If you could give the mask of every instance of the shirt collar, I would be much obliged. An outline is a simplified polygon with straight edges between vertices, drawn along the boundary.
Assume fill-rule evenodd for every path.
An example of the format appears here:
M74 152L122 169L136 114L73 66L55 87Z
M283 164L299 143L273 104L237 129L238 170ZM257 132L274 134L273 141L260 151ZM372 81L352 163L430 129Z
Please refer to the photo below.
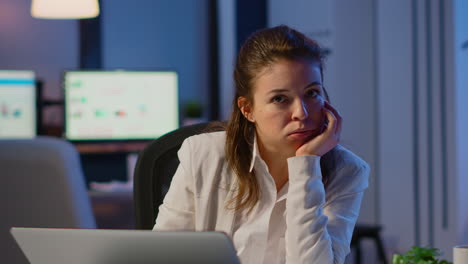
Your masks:
M255 162L257 158L258 156L259 158L259 153L257 141L257 136L255 132L254 134L254 141L252 151L252 158L249 170L249 172L252 172L254 168Z
M261 157L259 152L258 145L257 136L255 132L254 137L254 141L252 149L252 158L249 170L249 172L252 172L254 168L255 164L255 162L259 160L263 161ZM278 194L277 195L277 202L279 202L285 199L286 199L289 187L289 180L282 188Z
M279 202L286 199L287 197L289 186L289 181L285 183L285 184L278 193L277 196L277 202Z

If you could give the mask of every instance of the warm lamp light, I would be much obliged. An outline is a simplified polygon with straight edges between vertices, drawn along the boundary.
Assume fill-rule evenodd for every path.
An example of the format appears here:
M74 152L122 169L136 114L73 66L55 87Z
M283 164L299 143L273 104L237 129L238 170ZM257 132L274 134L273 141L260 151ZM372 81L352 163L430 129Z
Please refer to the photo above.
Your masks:
M36 18L55 19L78 19L91 18L95 17L99 15L99 7L98 0L32 0L31 11L31 15Z

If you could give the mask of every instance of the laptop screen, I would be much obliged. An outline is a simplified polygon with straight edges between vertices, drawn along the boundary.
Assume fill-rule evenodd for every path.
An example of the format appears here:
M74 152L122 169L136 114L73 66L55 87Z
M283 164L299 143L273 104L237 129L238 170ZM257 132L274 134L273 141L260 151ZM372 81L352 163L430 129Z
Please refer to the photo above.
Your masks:
M11 70L0 70L0 139L12 139L33 138L37 133L37 126L36 122L37 118L36 111L36 85L35 74L33 71Z
M179 127L178 86L178 76L176 72L170 71L67 71L64 77L65 101L65 138L74 141L119 140L133 140L154 139Z

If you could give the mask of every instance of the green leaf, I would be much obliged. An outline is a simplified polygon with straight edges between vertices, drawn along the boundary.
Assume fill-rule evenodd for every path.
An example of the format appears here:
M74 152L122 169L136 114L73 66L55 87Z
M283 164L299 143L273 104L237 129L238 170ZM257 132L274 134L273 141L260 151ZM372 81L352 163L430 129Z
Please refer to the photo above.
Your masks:
M396 254L393 255L392 264L407 264L407 263L404 259L402 255Z
M441 253L438 249L434 248L427 248L414 246L408 251L404 255L396 254L393 255L392 264L453 264L445 260L438 261L436 257L441 255Z

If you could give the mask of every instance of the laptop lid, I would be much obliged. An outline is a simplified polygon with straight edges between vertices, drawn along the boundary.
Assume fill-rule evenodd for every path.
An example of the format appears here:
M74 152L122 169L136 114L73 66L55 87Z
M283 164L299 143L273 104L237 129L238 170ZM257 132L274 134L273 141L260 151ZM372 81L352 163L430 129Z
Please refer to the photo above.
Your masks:
M134 230L75 229L25 228L14 228L10 231L29 261L33 264L65 263L70 264L127 264L186 263L202 263L206 264L213 263L240 264L232 243L226 234L219 232L161 232Z

